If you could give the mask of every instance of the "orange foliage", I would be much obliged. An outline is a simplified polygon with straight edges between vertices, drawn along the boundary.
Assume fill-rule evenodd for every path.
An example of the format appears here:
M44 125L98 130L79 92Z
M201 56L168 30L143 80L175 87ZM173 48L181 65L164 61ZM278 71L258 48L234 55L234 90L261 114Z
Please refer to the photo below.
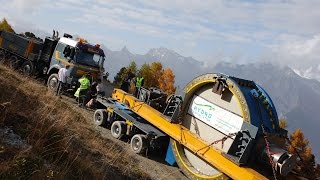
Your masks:
M8 22L5 17L4 19L3 17L3 19L0 23L0 30L11 32L15 32L14 31L12 27Z
M288 148L288 150L290 153L299 155L301 159L297 162L298 167L296 170L299 174L310 179L315 179L317 175L316 174L316 169L317 167L315 162L315 158L309 145L309 140L305 139L304 135L300 129L296 129L290 136L290 140L291 142Z
M160 89L168 94L172 94L175 92L176 88L174 85L175 81L175 76L173 72L170 68L164 70L162 64L159 62L154 62L150 64L152 65L147 64L143 64L139 71L138 76L140 77L144 77L145 81L144 82L144 87L149 88L149 87L153 87L160 88Z
M174 85L175 79L175 75L174 75L172 70L169 68L163 71L162 75L158 81L159 83L159 88L168 94L168 95L173 94L175 93L176 89L176 87Z
M152 80L156 83L154 84L155 86L153 87L159 87L159 82L161 79L163 72L163 67L161 63L159 62L153 62L150 66L151 76L152 74Z

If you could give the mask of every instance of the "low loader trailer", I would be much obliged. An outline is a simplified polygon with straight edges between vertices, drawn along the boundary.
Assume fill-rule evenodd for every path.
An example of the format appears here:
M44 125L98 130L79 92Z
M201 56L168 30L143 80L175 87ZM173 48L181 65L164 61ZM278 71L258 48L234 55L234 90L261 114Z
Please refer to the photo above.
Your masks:
M130 146L133 152L140 154L144 154L150 151L158 150L162 150L162 148L167 146L169 142L169 137L160 130L154 126L137 114L128 108L126 104L121 103L116 100L112 98L106 98L98 96L96 99L99 108L95 111L93 119L95 124L99 126L108 127L109 125L111 132L112 136L117 139L121 139L125 136L130 139Z

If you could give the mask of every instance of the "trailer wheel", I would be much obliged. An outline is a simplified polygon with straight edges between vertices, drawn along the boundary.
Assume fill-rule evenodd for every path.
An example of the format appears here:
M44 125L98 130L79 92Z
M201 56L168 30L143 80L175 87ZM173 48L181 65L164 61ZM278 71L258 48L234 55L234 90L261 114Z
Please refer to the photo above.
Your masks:
M103 109L97 109L94 114L94 121L95 125L101 126L105 125L107 120L107 116L108 116L105 110Z
M124 135L126 130L126 124L124 122L120 121L114 121L112 124L111 129L111 133L113 137L117 139L121 139Z
M55 74L51 74L49 78L48 77L47 85L49 89L54 91L55 90L56 90L58 83L58 75L54 73Z
M138 134L134 135L131 139L130 146L134 153L138 154L142 154L145 153L147 146L147 141L144 135L140 134Z
M11 56L9 62L9 67L12 69L17 69L19 66L19 61L17 57L15 56Z
M21 69L23 73L30 76L31 74L32 76L33 71L33 67L34 69L32 62L28 61L25 61L22 65Z
M5 51L4 50L0 50L0 64L3 64L5 61Z

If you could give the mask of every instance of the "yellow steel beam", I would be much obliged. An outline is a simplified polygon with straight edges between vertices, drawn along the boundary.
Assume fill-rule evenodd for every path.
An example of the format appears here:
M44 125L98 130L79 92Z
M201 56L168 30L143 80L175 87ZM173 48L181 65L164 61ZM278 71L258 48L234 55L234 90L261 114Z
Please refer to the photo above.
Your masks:
M156 110L151 107L145 103L131 95L119 89L114 89L112 97L118 101L127 104L132 110L165 133L172 138L177 141L202 158L216 168L230 177L234 179L243 179L247 180L252 179L268 179L256 171L250 168L246 167L241 167L232 162L223 156L221 152L213 147L206 147L209 145L200 138L181 125L177 124L170 123L163 114Z

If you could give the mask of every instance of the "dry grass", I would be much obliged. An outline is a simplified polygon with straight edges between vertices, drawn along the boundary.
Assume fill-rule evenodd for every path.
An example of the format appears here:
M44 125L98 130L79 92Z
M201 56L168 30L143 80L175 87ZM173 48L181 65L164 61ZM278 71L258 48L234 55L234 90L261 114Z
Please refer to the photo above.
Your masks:
M27 145L23 147L17 147L6 144L0 136L0 179L14 179L18 178L27 179L42 179L46 178L63 179L148 179L150 178L140 171L135 165L134 159L128 155L125 155L123 149L109 140L101 138L93 129L86 119L79 114L76 110L56 97L42 85L36 83L31 79L20 75L0 65L0 127L9 127L17 134L24 139Z

